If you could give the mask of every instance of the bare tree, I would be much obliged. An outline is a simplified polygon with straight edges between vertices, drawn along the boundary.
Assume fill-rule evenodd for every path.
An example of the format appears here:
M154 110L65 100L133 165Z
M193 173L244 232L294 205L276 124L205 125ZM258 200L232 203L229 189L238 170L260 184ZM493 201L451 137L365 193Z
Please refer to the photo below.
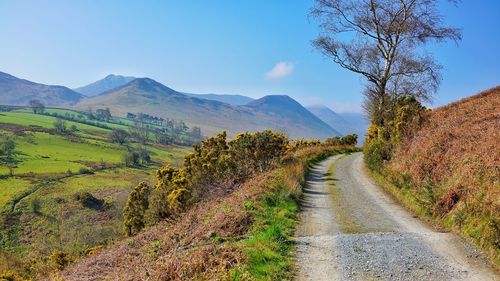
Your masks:
M421 101L429 101L438 88L441 80L440 71L441 67L432 56L422 48L426 44L432 42L442 42L448 40L461 41L461 33L459 29L444 26L443 18L437 10L438 0L316 0L316 4L310 14L319 21L322 34L312 42L314 46L340 66L353 72L363 75L368 81L365 92L365 107L373 123L377 125L384 125L392 111L393 101L400 96L412 96Z

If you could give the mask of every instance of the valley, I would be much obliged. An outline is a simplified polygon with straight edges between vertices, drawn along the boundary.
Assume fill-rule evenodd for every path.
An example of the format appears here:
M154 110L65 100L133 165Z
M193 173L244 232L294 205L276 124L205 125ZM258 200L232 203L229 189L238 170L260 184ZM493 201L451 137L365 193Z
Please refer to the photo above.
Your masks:
M0 272L15 268L21 271L33 274L47 270L51 254L59 251L74 258L84 256L95 248L103 247L123 237L122 210L131 188L141 181L151 181L157 168L168 163L175 166L180 165L183 156L192 149L185 146L156 144L152 142L141 144L132 139L125 144L119 144L110 140L114 129L128 130L134 124L130 120L115 118L90 122L83 116L81 120L75 117L75 121L63 120L68 131L57 131L54 127L58 119L50 114L68 117L87 114L70 110L46 108L43 115L34 114L29 107L0 112L0 132L3 150L7 141L11 141L15 145L10 156L4 154L0 159L0 222L3 226L0 232ZM132 151L146 151L150 160L127 164L123 160Z

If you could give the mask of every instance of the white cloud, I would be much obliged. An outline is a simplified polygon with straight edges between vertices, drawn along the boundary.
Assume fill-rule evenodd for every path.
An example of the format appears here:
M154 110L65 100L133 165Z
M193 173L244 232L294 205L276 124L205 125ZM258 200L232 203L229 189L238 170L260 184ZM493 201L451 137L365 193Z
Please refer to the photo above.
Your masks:
M294 63L290 62L279 62L268 72L265 75L266 79L271 80L275 80L280 79L289 75L294 71L294 67L295 67Z

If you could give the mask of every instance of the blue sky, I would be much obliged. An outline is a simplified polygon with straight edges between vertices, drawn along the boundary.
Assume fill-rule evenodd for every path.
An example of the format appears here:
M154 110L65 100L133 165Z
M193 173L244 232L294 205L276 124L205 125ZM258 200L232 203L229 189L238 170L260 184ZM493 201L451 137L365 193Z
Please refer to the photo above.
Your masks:
M308 20L307 14L313 0L239 1L108 1L87 0L75 1L44 1L0 0L0 70L36 82L77 87L90 83L110 73L152 78L179 91L202 93L242 94L255 97L271 94L288 94L304 104L325 104L338 111L360 111L363 78L340 68L313 49L309 42L318 34L316 23ZM463 29L463 40L458 47L453 42L429 48L444 66L442 86L434 100L433 106L441 105L500 84L500 0L464 1L457 7L443 2L442 9L448 23Z

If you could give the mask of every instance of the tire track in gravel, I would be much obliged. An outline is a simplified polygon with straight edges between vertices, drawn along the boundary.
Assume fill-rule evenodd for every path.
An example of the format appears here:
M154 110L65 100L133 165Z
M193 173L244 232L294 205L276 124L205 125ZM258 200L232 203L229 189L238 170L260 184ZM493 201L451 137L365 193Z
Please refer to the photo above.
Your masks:
M316 165L309 175L301 204L300 223L295 235L297 246L297 280L461 280L500 280L499 276L494 272L472 247L454 234L438 232L414 217L399 205L379 187L374 183L365 170L361 152L346 156L336 155ZM329 167L333 167L333 174L328 174Z

